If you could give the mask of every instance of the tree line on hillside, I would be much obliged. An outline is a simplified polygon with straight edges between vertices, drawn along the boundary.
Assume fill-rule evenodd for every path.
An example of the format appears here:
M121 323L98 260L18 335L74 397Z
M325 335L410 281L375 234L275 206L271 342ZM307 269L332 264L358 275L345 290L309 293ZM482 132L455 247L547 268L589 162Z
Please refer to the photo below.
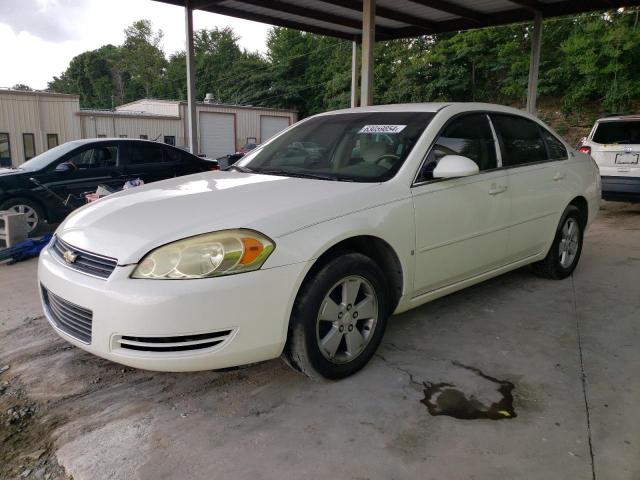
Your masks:
M206 93L212 93L217 102L225 103L297 109L301 117L321 111L349 106L351 42L282 28L272 28L268 34L266 54L262 55L241 49L238 36L229 28L196 30L194 38L197 98L202 99ZM485 101L523 106L526 96L532 24L520 24L383 42L375 45L375 103L436 101ZM639 66L640 62L640 28L638 19L640 8L546 20L544 28L538 95L554 99L564 112L580 111L587 105L598 105L601 112L622 111L636 105L640 96ZM124 43L119 46L109 45L75 56L64 73L49 82L49 89L59 92L79 94L82 108L108 108L144 97L186 99L185 51L181 51L166 57L162 49L162 32L154 30L149 20L139 20L125 30Z

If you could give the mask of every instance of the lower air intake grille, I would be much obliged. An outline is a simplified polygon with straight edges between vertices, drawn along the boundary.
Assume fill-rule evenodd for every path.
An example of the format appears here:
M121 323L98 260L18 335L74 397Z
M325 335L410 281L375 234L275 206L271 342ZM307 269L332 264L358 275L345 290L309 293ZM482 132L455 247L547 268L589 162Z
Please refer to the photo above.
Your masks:
M124 349L151 352L175 352L206 349L220 344L226 340L232 332L232 330L227 330L210 333L180 336L160 337L123 336L116 340L120 347Z
M67 334L80 341L87 344L91 344L92 320L92 311L67 301L49 291L42 286L42 293L44 302L44 306L50 320L55 326Z

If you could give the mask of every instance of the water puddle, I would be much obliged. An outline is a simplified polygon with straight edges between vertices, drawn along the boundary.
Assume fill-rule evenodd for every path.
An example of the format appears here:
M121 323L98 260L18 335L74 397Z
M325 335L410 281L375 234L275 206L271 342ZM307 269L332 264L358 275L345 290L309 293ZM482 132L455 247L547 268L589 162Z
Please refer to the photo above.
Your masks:
M466 420L477 419L485 419L498 420L515 418L517 416L513 406L513 396L514 384L508 381L500 380L485 374L480 369L454 362L455 366L468 370L484 381L491 383L492 388L489 388L491 395L486 395L481 399L474 393L465 393L463 388L452 383L432 383L424 382L424 397L421 401L427 408L430 414L434 416L444 415Z

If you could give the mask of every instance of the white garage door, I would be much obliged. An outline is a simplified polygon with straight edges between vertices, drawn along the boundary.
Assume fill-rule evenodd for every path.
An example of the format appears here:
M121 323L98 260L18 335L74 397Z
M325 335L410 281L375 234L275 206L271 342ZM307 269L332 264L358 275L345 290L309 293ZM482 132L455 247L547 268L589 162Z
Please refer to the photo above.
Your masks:
M221 156L231 154L236 151L235 142L234 116L230 114L225 114L206 112L200 112L200 141L201 149L200 153L204 153L211 158L217 158Z
M276 134L283 130L289 126L289 119L286 117L260 116L260 139L261 143L263 143Z

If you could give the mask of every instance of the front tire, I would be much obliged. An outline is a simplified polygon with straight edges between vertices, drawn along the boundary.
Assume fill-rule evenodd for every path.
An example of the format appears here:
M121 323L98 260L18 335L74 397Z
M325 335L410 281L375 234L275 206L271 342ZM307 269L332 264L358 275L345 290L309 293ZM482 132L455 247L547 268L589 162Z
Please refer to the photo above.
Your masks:
M18 197L18 198L11 199L4 202L0 205L0 211L9 211L13 213L20 213L25 215L29 230L28 231L29 235L35 234L44 222L44 216L43 211L39 204L27 198Z
M375 262L368 257L358 253L346 253L326 263L303 285L295 301L291 317L287 342L282 357L291 367L312 378L340 379L352 375L366 365L377 349L383 336L389 312L388 286L384 274Z
M546 257L541 261L533 264L534 273L545 278L557 279L557 280L566 278L572 274L576 267L580 258L583 244L584 230L585 225L580 210L576 207L570 204L564 212L562 216L552 245Z

